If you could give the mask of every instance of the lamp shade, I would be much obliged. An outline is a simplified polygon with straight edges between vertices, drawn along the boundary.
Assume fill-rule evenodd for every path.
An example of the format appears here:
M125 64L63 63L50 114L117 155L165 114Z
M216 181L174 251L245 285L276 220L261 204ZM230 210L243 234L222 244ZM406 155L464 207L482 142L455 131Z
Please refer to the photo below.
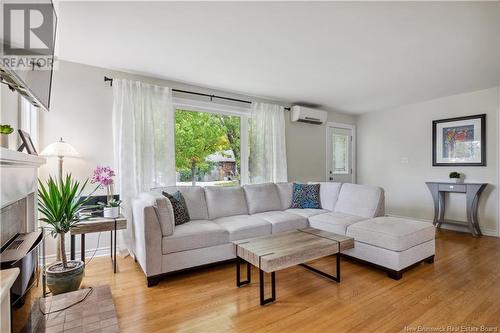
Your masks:
M41 153L42 156L53 157L77 157L81 156L79 154L74 147L67 143L61 138L60 139L60 140L49 145L44 149Z

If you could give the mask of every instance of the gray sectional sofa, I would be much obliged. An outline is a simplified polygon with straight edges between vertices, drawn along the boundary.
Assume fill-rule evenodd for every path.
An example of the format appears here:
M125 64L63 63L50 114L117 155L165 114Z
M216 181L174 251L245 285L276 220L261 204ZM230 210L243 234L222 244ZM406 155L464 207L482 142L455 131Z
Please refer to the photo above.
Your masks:
M434 228L430 223L384 217L384 190L378 187L327 182L320 185L320 198L322 209L290 209L293 183L263 184L235 187L180 187L174 186L154 189L149 192L141 193L133 202L133 221L131 228L133 254L145 273L149 286L157 284L160 278L169 273L236 258L231 241L310 227L355 237L355 247L343 254L385 268L391 277L398 279L405 268L424 260L432 261L434 254ZM171 193L179 191L183 194L191 218L190 222L175 227L171 203L161 194L162 190Z

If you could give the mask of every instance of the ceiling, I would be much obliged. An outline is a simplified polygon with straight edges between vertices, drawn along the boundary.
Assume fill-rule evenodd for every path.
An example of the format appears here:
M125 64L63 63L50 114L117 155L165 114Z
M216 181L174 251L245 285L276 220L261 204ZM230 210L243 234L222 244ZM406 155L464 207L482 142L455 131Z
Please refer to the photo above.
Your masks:
M356 114L379 110L455 94L499 86L500 32L500 2L272 2L147 2L58 2L58 56L65 60L152 76L292 103L298 102L318 105L327 109Z

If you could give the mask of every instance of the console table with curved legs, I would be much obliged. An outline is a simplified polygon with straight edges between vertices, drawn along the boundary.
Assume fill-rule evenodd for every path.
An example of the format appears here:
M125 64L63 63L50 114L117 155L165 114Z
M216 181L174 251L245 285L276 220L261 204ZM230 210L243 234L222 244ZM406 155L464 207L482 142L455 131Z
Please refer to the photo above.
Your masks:
M471 233L475 236L481 236L482 234L479 226L478 213L479 200L482 193L488 184L486 183L462 183L440 182L426 182L432 196L434 204L434 215L433 224L439 228L443 224L447 224L458 225L468 227ZM466 196L466 209L467 221L458 221L445 219L445 212L446 208L445 201L445 193L464 193Z

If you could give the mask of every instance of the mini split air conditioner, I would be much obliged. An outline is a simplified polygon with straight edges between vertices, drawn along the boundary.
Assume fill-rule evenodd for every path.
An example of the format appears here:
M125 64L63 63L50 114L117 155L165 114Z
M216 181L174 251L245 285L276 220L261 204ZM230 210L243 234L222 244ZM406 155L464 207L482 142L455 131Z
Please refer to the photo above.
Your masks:
M327 119L327 112L304 107L300 106L293 106L291 110L291 120L294 122L302 122L311 124L315 124L319 125L325 123Z

